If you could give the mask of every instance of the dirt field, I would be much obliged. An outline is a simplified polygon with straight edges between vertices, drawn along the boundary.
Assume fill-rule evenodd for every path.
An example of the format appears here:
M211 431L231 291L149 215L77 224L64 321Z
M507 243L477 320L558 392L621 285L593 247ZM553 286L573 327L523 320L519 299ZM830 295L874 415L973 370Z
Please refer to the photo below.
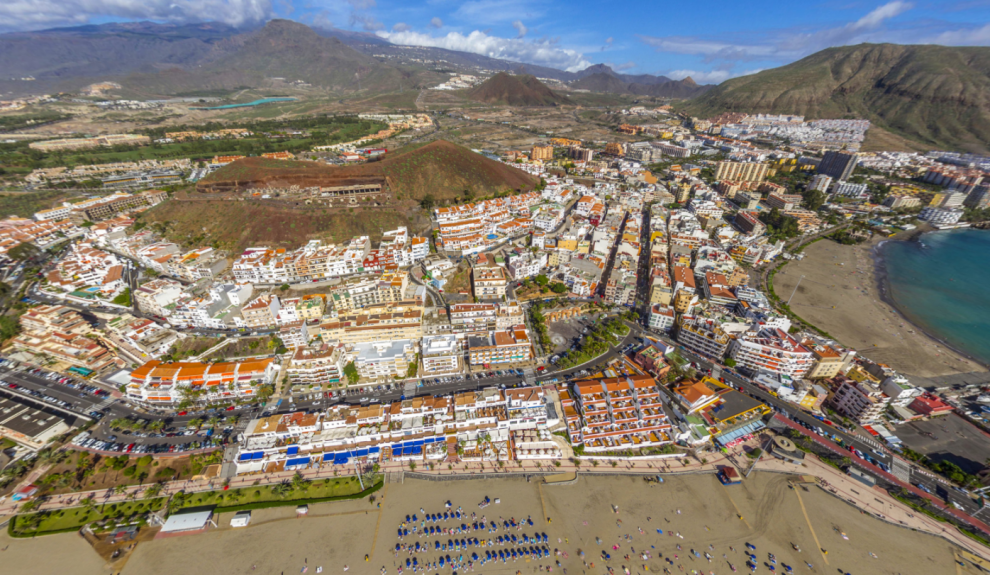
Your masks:
M807 246L804 260L788 263L773 279L775 294L786 302L800 278L804 276L789 306L796 314L832 335L836 340L875 361L885 363L904 374L928 377L985 370L979 365L935 342L904 319L880 299L871 251L877 242L870 242L855 246L844 246L826 239Z
M251 526L236 530L229 528L229 514L219 517L220 528L205 534L159 540L139 545L123 572L127 575L179 573L277 573L322 572L342 574L345 564L356 575L396 574L407 558L415 557L421 566L438 560L441 554L432 550L437 538L420 538L411 534L399 542L396 531L406 515L443 512L447 499L467 513L467 519L440 525L471 524L470 513L484 514L488 522L513 517L520 523L531 515L535 525L508 532L516 536L547 533L547 548L568 554L548 559L475 565L474 571L510 574L536 572L558 560L569 573L606 575L608 567L620 573L623 566L638 575L663 572L665 567L676 573L698 570L730 573L729 562L745 572L744 544L755 544L760 573L767 573L768 553L775 553L779 573L787 563L798 573L868 573L872 574L977 573L971 567L953 568L954 547L944 540L893 526L867 516L814 487L807 491L789 489L785 476L758 472L742 485L723 488L711 474L668 478L663 485L650 487L639 478L585 477L570 486L542 486L519 479L438 483L408 480L378 493L384 495L381 512L366 500L312 506L308 517L296 519L293 507L254 512ZM430 551L413 555L394 551L396 543L430 545ZM17 567L41 573L15 541ZM477 505L484 497L501 498L501 503L481 510ZM494 533L476 531L472 534L479 539L508 534L502 529ZM504 551L511 547L495 545L481 550ZM67 535L39 540L61 543ZM102 571L75 569L74 573L96 573ZM692 548L703 557L690 560ZM444 551L454 559L464 552ZM711 564L703 558L705 551L713 555ZM603 550L612 555L609 561L602 561ZM426 571L445 573L448 567ZM793 551L792 542L803 551ZM466 557L480 548L470 548Z

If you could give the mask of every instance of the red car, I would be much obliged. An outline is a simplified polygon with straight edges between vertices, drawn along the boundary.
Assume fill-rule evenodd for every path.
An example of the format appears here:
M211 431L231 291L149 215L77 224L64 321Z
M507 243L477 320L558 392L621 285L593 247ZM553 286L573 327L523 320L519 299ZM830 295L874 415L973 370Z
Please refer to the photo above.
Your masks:
M177 416L183 416L187 415L188 412L186 411L181 411L177 413Z
M226 408L226 411L233 411L235 408L235 406L230 406Z

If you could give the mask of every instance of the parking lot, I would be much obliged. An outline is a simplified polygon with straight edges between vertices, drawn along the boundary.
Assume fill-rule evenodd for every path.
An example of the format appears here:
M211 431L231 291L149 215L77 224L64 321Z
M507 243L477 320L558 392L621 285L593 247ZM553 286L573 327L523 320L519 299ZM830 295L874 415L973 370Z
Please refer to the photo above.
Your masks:
M948 461L954 463L968 473L974 474L983 469L990 455L990 442L983 432L955 413L945 416L923 421L910 422L896 427L894 434L902 440L905 447L926 455L935 462Z

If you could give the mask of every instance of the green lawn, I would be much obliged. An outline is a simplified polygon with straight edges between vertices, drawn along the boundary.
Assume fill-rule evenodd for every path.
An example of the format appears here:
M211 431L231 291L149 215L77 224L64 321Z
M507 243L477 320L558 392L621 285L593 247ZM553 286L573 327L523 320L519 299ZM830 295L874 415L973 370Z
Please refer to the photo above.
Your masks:
M350 496L361 493L361 485L355 476L330 478L302 483L294 487L290 485L288 489L280 495L275 485L261 486L261 485L237 489L192 494L181 501L172 500L177 508L215 505L222 508L237 507L256 504L260 507L265 507L267 503L285 502L290 503Z
M11 536L18 537L29 537L77 530L89 522L107 518L113 518L119 521L124 520L136 514L141 514L160 509L165 502L165 497L156 499L132 501L107 505L98 505L91 509L77 508L54 511L48 511L18 515L11 521L8 531Z
M17 445L15 442L5 437L0 437L0 450L8 449Z

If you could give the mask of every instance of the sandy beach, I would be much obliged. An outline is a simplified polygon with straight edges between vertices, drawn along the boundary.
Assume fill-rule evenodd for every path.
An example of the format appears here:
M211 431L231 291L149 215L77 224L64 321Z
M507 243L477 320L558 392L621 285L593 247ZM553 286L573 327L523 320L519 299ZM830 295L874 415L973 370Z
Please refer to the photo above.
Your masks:
M773 281L775 293L786 302L800 279L800 284L789 306L796 314L832 335L837 341L856 350L872 360L884 363L909 376L933 377L951 374L987 371L984 366L958 353L928 335L907 320L890 305L884 302L878 288L882 278L878 273L878 263L874 258L874 250L881 240L875 240L856 246L845 246L823 239L805 248L804 260L787 263L775 276Z
M583 477L573 485L549 486L519 479L437 482L407 480L401 484L389 484L381 509L367 501L313 505L309 517L295 518L293 509L255 511L251 527L229 529L229 517L221 517L220 528L205 534L158 540L140 545L124 569L123 575L148 575L182 573L213 573L220 575L251 573L325 573L359 575L397 574L413 556L422 565L449 554L453 558L479 551L519 549L508 545L439 553L432 550L436 540L446 541L453 536L397 538L397 530L407 515L444 512L446 500L463 509L464 519L437 524L447 526L481 520L500 522L514 517L523 527L491 533L481 530L459 536L484 539L501 535L548 534L547 548L562 553L551 558L475 564L473 570L482 573L532 573L551 568L564 575L623 573L623 567L636 574L671 572L731 573L729 562L745 573L745 543L755 544L760 573L768 573L768 553L775 554L779 573L787 563L798 573L952 573L955 547L942 539L886 524L859 511L815 487L790 489L785 475L755 472L743 485L724 487L710 474L670 477L661 485L648 485L639 477ZM414 554L394 551L396 543L430 545L430 552ZM21 551L22 562L12 573L39 572ZM477 504L486 496L502 500L481 510ZM73 573L99 573L103 571L74 569ZM427 573L452 573L447 567ZM690 560L692 548L702 556ZM523 522L532 516L532 528ZM603 561L603 550L612 557Z

